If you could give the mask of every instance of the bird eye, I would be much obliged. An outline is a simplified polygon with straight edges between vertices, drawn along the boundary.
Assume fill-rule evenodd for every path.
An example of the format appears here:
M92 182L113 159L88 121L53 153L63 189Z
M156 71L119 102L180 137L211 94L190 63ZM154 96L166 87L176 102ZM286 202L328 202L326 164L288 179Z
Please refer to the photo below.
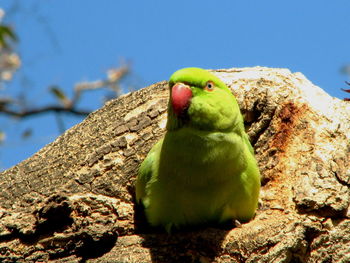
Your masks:
M211 81L209 81L206 83L205 90L209 91L213 91L215 86L213 82Z

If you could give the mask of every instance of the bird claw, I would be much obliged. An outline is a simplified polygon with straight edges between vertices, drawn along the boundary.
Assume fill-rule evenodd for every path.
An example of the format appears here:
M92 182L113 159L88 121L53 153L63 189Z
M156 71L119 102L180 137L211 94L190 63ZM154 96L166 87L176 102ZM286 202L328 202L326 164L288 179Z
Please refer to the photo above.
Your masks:
M235 227L240 228L242 227L242 224L239 220L235 219L233 223L234 223Z

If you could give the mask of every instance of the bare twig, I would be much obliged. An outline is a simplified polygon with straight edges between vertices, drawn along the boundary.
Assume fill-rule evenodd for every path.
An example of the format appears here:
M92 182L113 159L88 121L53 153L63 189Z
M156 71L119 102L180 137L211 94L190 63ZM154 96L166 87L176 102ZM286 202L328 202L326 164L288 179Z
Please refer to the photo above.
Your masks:
M62 106L54 105L47 105L49 106L44 106L40 108L17 111L9 109L5 107L1 109L0 108L0 113L8 115L15 117L23 118L35 115L37 115L50 112L61 112L70 113L76 115L84 116L88 115L91 111L87 110L80 110L73 108L67 108Z
M77 104L80 98L83 91L100 89L100 88L113 86L112 89L116 91L118 96L118 91L121 89L116 89L120 81L123 77L129 73L129 66L121 66L121 67L109 70L106 80L99 80L92 82L87 82L79 83L75 86L72 100L65 96L63 92L57 87L52 88L55 92L54 91L55 96L59 99L60 104L56 105L49 105L36 108L15 110L11 108L11 105L15 104L15 102L6 98L0 99L0 114L3 114L19 118L23 118L31 116L36 115L52 112L57 113L68 113L81 116L87 116L92 110L83 110L77 108Z
M63 119L61 114L60 113L56 113L53 115L55 115L57 126L60 133L62 133L66 130L65 127Z
M126 76L129 72L130 70L128 65L125 65L118 68L112 69L109 70L107 74L107 79L103 80L99 80L92 82L82 82L75 85L73 97L71 101L71 105L75 105L80 98L81 94L84 90L94 90L105 87L111 87L117 94L117 96L120 95L120 90L118 86L118 84L122 78Z

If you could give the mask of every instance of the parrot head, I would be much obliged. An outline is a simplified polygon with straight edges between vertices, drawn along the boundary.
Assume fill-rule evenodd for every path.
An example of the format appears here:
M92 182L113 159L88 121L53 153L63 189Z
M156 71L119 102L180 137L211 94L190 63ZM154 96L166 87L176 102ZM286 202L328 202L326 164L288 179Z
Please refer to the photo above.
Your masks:
M168 108L168 115L167 130L175 130L180 128L186 126L201 130L212 131L231 131L236 126L242 123L240 110L235 98L227 86L218 78L206 70L199 68L185 68L179 70L172 74L169 81L170 92L170 96Z

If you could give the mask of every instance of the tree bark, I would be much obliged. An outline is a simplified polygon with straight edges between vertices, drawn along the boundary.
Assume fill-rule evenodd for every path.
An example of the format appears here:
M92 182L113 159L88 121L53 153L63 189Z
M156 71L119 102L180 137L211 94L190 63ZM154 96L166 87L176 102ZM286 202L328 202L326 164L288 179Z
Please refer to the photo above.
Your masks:
M307 80L301 73L292 73L286 69L254 68L216 70L212 71L231 88L239 103L247 130L255 150L262 176L261 202L255 218L251 221L233 229L211 226L198 229L187 229L170 235L147 227L143 222L142 215L135 214L133 186L139 165L151 147L165 132L168 89L166 82L161 82L111 101L28 159L1 174L0 189L0 262L202 262L350 262L350 156L350 104L330 96Z

